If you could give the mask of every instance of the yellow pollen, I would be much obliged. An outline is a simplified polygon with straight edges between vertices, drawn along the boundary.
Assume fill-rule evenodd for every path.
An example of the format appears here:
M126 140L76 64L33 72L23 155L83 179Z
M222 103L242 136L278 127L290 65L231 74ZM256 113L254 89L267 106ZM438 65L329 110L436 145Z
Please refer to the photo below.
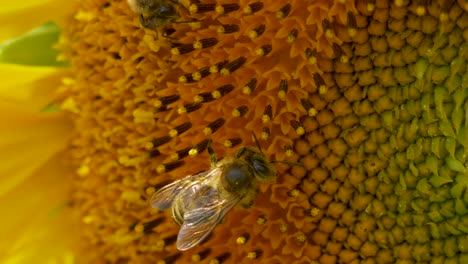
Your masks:
M203 129L203 133L207 136L213 133L211 128L207 127Z
M172 138L177 136L178 135L178 131L175 129L171 129L169 132L169 136L172 137Z
M198 150L194 148L192 149L190 149L188 153L190 156L194 156L198 154Z
M135 109L133 112L134 122L137 123L145 123L149 122L154 121L154 115L152 111L148 111L141 109Z
M252 10L250 6L246 6L245 8L244 6L243 12L245 15L249 15L252 14Z
M82 165L78 168L77 173L79 176L83 177L89 174L90 172L89 166L85 164Z
M138 191L132 190L125 190L121 195L121 199L130 202L134 202L139 200L141 195L140 194Z
M248 34L249 38L253 39L258 37L258 33L254 30L252 30L248 32Z
M349 57L347 56L341 56L340 59L341 62L344 63L348 63L349 61Z
M179 160L180 158L178 153L173 153L172 155L171 153L170 159L173 161Z
M264 123L268 123L271 119L269 115L263 115L262 118L262 122Z
M217 99L221 97L221 93L218 91L213 91L212 94L213 98Z
M334 37L334 33L333 30L329 29L328 28L325 32L325 37L329 39Z
M177 48L172 48L171 50L171 54L174 55L180 55L179 49Z
M276 14L276 18L278 19L282 19L286 16L285 15L282 11L278 11Z
M301 136L301 135L305 134L305 130L304 127L300 126L296 129L296 133Z
M210 73L215 73L219 72L219 67L215 65L214 65L210 67L209 70Z
M250 92L252 92L250 87L246 86L244 86L242 90L243 94L248 95L252 93Z
M235 117L239 117L241 113L240 112L237 108L236 108L232 110L232 116Z
M368 3L367 6L367 11L369 12L373 12L375 8L375 4L371 3Z
M252 260L257 258L257 253L253 251L252 252L248 252L247 257L247 258Z
M193 44L193 48L198 49L202 49L203 47L203 43L199 41L197 41Z
M278 96L280 100L284 101L286 97L286 92L284 90L280 90L278 93Z
M224 69L221 69L220 73L222 74L220 75L226 76L230 75L230 71L227 69L223 68Z
M296 237L297 241L301 243L305 242L307 238L304 233L301 232L297 234Z
M181 107L179 108L178 109L178 114L183 114L187 112L187 109L185 107Z
M148 150L149 150L153 149L154 146L152 142L146 142L144 146L145 149Z
M314 56L310 56L307 61L308 61L308 63L312 65L316 65L317 63L317 58Z
M189 7L189 13L192 15L198 12L198 8L196 4L191 4Z
M147 195L151 195L155 193L155 191L156 191L154 187L149 187L147 188L146 188L145 192Z
M89 224L93 222L94 222L95 218L92 216L88 216L90 215L83 217L82 221L84 222L82 223Z
M320 212L320 209L316 207L315 207L311 209L310 210L310 215L313 217L317 216Z
M196 72L192 74L192 78L196 81L197 81L201 80L202 76L202 75L201 73L197 71L198 72Z
M327 93L328 91L328 87L325 85L321 85L319 88L319 94L323 95Z
M129 165L130 163L130 158L127 156L123 155L122 157L121 155L118 159L118 162L123 165Z
M193 262L197 262L201 261L201 256L198 254L193 254L191 257L191 261Z
M291 149L287 149L285 150L285 154L287 157L291 157L294 153L295 152Z
M162 249L164 248L166 243L165 242L163 239L161 239L157 241L155 245L157 247L155 248Z
M441 22L447 22L449 19L449 17L447 13L443 12L441 13L439 18Z
M166 169L164 165L159 165L156 170L157 170L158 173L162 173L166 171Z
M256 224L262 225L266 223L266 218L262 217L258 217L256 222L258 223Z
M300 195L300 191L296 189L292 189L294 190L290 191L290 196L295 198L299 196Z
M280 232L284 233L285 232L288 230L288 225L283 223L281 223L279 227Z
M348 28L348 33L351 37L355 37L357 33L357 30L354 28Z
M224 7L221 5L217 5L215 8L216 13L220 14L220 15L224 13Z
M231 148L232 146L232 142L229 140L225 140L223 145L227 148Z
M395 0L395 6L399 7L403 6L404 2L403 0Z
M144 226L141 224L139 224L134 227L135 232L140 233L142 233L144 230Z
M266 55L265 54L264 49L260 48L256 48L258 49L255 49L254 54L259 57L262 56Z
M236 241L237 244L241 245L245 244L247 240L246 237L242 236L241 236L237 238Z
M154 107L156 108L160 108L162 106L162 102L159 100L155 100L153 104Z
M73 17L76 19L80 21L83 21L88 22L94 19L97 15L95 13L80 11Z
M215 259L213 259L208 263L213 264L220 264L219 260Z
M267 140L269 137L270 136L269 133L262 131L260 135L260 138L264 140Z
M197 95L195 96L194 97L194 102L197 103L203 102L203 100L204 100L202 96L198 95Z
M313 117L315 117L317 115L317 111L316 109L312 107L312 109L311 107L308 111L308 116Z
M421 16L425 15L426 11L426 8L423 6L417 6L416 10L416 14L419 16Z

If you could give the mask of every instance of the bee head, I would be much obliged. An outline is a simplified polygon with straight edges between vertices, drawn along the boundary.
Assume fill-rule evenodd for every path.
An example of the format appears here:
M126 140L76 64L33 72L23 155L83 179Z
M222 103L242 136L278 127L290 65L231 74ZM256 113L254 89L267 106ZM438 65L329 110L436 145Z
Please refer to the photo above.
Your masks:
M247 159L253 169L256 179L262 182L270 181L271 180L275 177L277 172L276 171L275 167L268 161L264 155L260 153L255 152L247 158Z
M178 13L174 6L170 4L164 4L152 9L144 11L146 12L141 12L139 17L140 23L143 27L150 29L154 29L167 23L177 18L178 17Z

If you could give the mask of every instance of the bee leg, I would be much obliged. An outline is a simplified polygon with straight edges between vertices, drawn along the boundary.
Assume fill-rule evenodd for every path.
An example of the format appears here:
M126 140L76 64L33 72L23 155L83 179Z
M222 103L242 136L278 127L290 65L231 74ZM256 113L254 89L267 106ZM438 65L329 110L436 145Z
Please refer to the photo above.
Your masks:
M253 197L249 197L244 199L240 202L240 204L244 209L248 209L252 207L254 205L254 201Z
M241 147L236 154L236 158L240 158L248 148L244 146L245 147Z
M242 208L246 209L250 209L254 204L254 202L252 199L251 201L241 203L239 204L243 207Z
M171 0L169 1L181 7L186 11L189 12L189 10L178 0Z
M239 158L246 153L250 153L249 152L251 153L255 151L252 151L249 147L243 146L245 147L241 147L236 154L236 158Z
M211 144L211 139L208 143L207 148L207 150L210 156L210 161L212 169L213 168L215 168L217 163L217 157L215 152Z
M244 209L248 209L252 207L254 204L254 200L257 195L258 191L259 190L254 189L247 192L247 193L242 199L239 203Z
M162 36L165 38L172 40L176 40L176 38L169 36L171 35L176 31L172 28L164 28L162 32Z

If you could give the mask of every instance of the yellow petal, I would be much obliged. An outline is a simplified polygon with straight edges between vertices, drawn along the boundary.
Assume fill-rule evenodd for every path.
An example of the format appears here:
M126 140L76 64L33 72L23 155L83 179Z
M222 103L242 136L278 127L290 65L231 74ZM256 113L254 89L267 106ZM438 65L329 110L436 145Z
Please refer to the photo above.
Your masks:
M0 242L0 263L74 263L74 257L72 253L76 240L77 227L76 229L73 215L67 203L71 183L70 174L65 173L71 169L63 165L60 154L57 154L40 168L34 171L33 175L23 182L17 185L14 189L0 197L0 208L2 215L0 222L0 234L2 238Z
M0 161L0 197L14 188L23 182L36 170L56 153L64 148L72 131L72 126L62 113L38 113L23 111L19 108L5 102L0 101Z
M37 67L8 64L0 64L0 78L2 81L2 85L0 85L0 101L9 102L16 105L21 104L24 110L28 109L36 111L39 111L51 101L53 93L61 83L61 78L65 75L66 70L62 68L46 67Z
M66 17L71 17L71 12L76 2L74 1L50 0L36 0L16 1L0 0L0 42L22 34L48 21L53 21L61 25Z

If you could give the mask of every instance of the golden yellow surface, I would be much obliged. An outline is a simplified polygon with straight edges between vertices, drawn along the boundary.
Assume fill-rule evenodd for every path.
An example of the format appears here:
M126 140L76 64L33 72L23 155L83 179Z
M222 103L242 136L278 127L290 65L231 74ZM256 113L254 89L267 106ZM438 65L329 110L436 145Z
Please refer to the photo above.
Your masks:
M432 263L468 263L468 177L467 167L468 141L468 81L466 63L468 56L468 4L464 1L261 1L205 1L201 4L182 2L186 9L178 6L182 21L197 19L197 23L171 23L155 30L142 29L136 16L125 1L83 0L67 32L64 53L71 61L75 72L74 81L63 87L66 98L62 106L74 114L78 130L70 146L72 159L77 168L73 193L74 207L81 212L84 253L96 263ZM204 243L182 253L176 249L175 242L179 227L171 220L170 212L158 212L150 207L149 200L157 189L174 180L210 168L205 145L210 138L219 157L234 154L240 145L255 146L251 133L256 134L265 153L271 159L303 162L304 167L278 164L279 175L275 183L263 186L252 209L234 208ZM176 31L166 37L170 26Z

